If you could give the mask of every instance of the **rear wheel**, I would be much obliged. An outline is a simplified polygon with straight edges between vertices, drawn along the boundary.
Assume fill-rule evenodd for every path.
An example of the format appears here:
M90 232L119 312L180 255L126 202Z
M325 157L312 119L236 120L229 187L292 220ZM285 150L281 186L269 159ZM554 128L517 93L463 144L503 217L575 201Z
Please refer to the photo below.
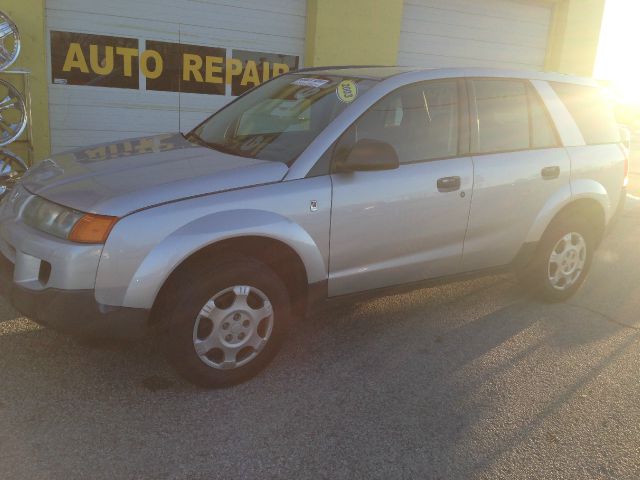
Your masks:
M586 277L590 267L596 243L595 239L594 230L584 218L578 217L571 217L567 215L555 220L545 233L540 243L536 256L529 266L520 272L520 278L527 289L539 298L545 301L556 302L568 299L579 289Z
M167 321L170 326L166 338L166 349L169 361L185 378L198 385L206 387L221 387L235 384L254 376L267 365L277 352L287 329L290 315L290 303L287 290L281 279L264 264L256 260L244 257L239 257L196 267L189 271L173 296L175 300L169 308Z

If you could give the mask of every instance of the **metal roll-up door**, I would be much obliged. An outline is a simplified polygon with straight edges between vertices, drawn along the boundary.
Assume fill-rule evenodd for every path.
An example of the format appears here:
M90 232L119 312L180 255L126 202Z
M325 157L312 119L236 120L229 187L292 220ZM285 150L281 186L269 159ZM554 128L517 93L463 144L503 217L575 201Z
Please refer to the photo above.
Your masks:
M404 4L398 59L398 65L429 67L480 67L541 70L544 64L552 15L552 6L547 2L517 0L406 0Z
M306 15L306 0L240 0L236 1L194 0L48 0L46 5L47 53L49 64L49 96L52 151L57 152L76 147L135 136L189 129L243 91L270 76L285 71L283 65L293 68L302 62ZM245 69L227 84L224 71L230 58L240 59ZM185 81L183 67L185 52L194 68L201 62L198 74L193 70ZM113 53L114 63L110 63L109 52ZM249 61L257 66L248 69ZM91 47L95 50L92 64Z

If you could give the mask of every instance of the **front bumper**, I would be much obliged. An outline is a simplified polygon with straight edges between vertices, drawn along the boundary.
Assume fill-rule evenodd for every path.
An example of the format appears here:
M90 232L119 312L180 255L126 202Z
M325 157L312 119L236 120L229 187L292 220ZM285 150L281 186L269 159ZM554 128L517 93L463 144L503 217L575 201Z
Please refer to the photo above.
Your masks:
M85 337L119 339L137 339L148 335L149 331L148 325L149 311L145 309L107 306L97 303L93 290L65 290L53 288L34 290L24 287L13 282L14 265L2 255L0 255L0 294L9 300L12 305L24 315L40 324L61 332Z

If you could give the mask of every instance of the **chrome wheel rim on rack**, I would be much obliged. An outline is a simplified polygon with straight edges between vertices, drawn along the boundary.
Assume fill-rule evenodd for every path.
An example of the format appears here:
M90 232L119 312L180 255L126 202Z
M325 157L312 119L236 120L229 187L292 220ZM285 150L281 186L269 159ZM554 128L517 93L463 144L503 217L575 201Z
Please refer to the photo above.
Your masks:
M15 24L7 15L0 11L0 71L7 69L17 58L20 52L20 48L21 46L19 32Z
M26 105L24 99L18 90L12 85L4 80L0 80L0 146L6 145L17 139L22 133L27 125L27 120Z

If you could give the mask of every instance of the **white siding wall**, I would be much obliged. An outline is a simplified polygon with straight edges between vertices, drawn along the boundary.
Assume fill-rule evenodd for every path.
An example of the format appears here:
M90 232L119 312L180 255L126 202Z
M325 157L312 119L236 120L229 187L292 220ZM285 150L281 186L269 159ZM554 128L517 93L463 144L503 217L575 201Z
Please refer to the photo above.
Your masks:
M541 70L543 67L551 19L551 6L542 2L521 0L406 0L404 4L403 19L399 45L398 64L406 66L437 67L487 67Z
M140 39L139 49L144 49L144 40L156 40L237 49L241 49L297 55L303 60L306 13L306 0L47 0L47 57L50 61L49 31L53 30L128 37ZM184 93L145 91L143 79L139 91L103 87L54 85L49 77L50 122L53 152L100 142L147 134L180 130L184 132L229 101L233 97Z

